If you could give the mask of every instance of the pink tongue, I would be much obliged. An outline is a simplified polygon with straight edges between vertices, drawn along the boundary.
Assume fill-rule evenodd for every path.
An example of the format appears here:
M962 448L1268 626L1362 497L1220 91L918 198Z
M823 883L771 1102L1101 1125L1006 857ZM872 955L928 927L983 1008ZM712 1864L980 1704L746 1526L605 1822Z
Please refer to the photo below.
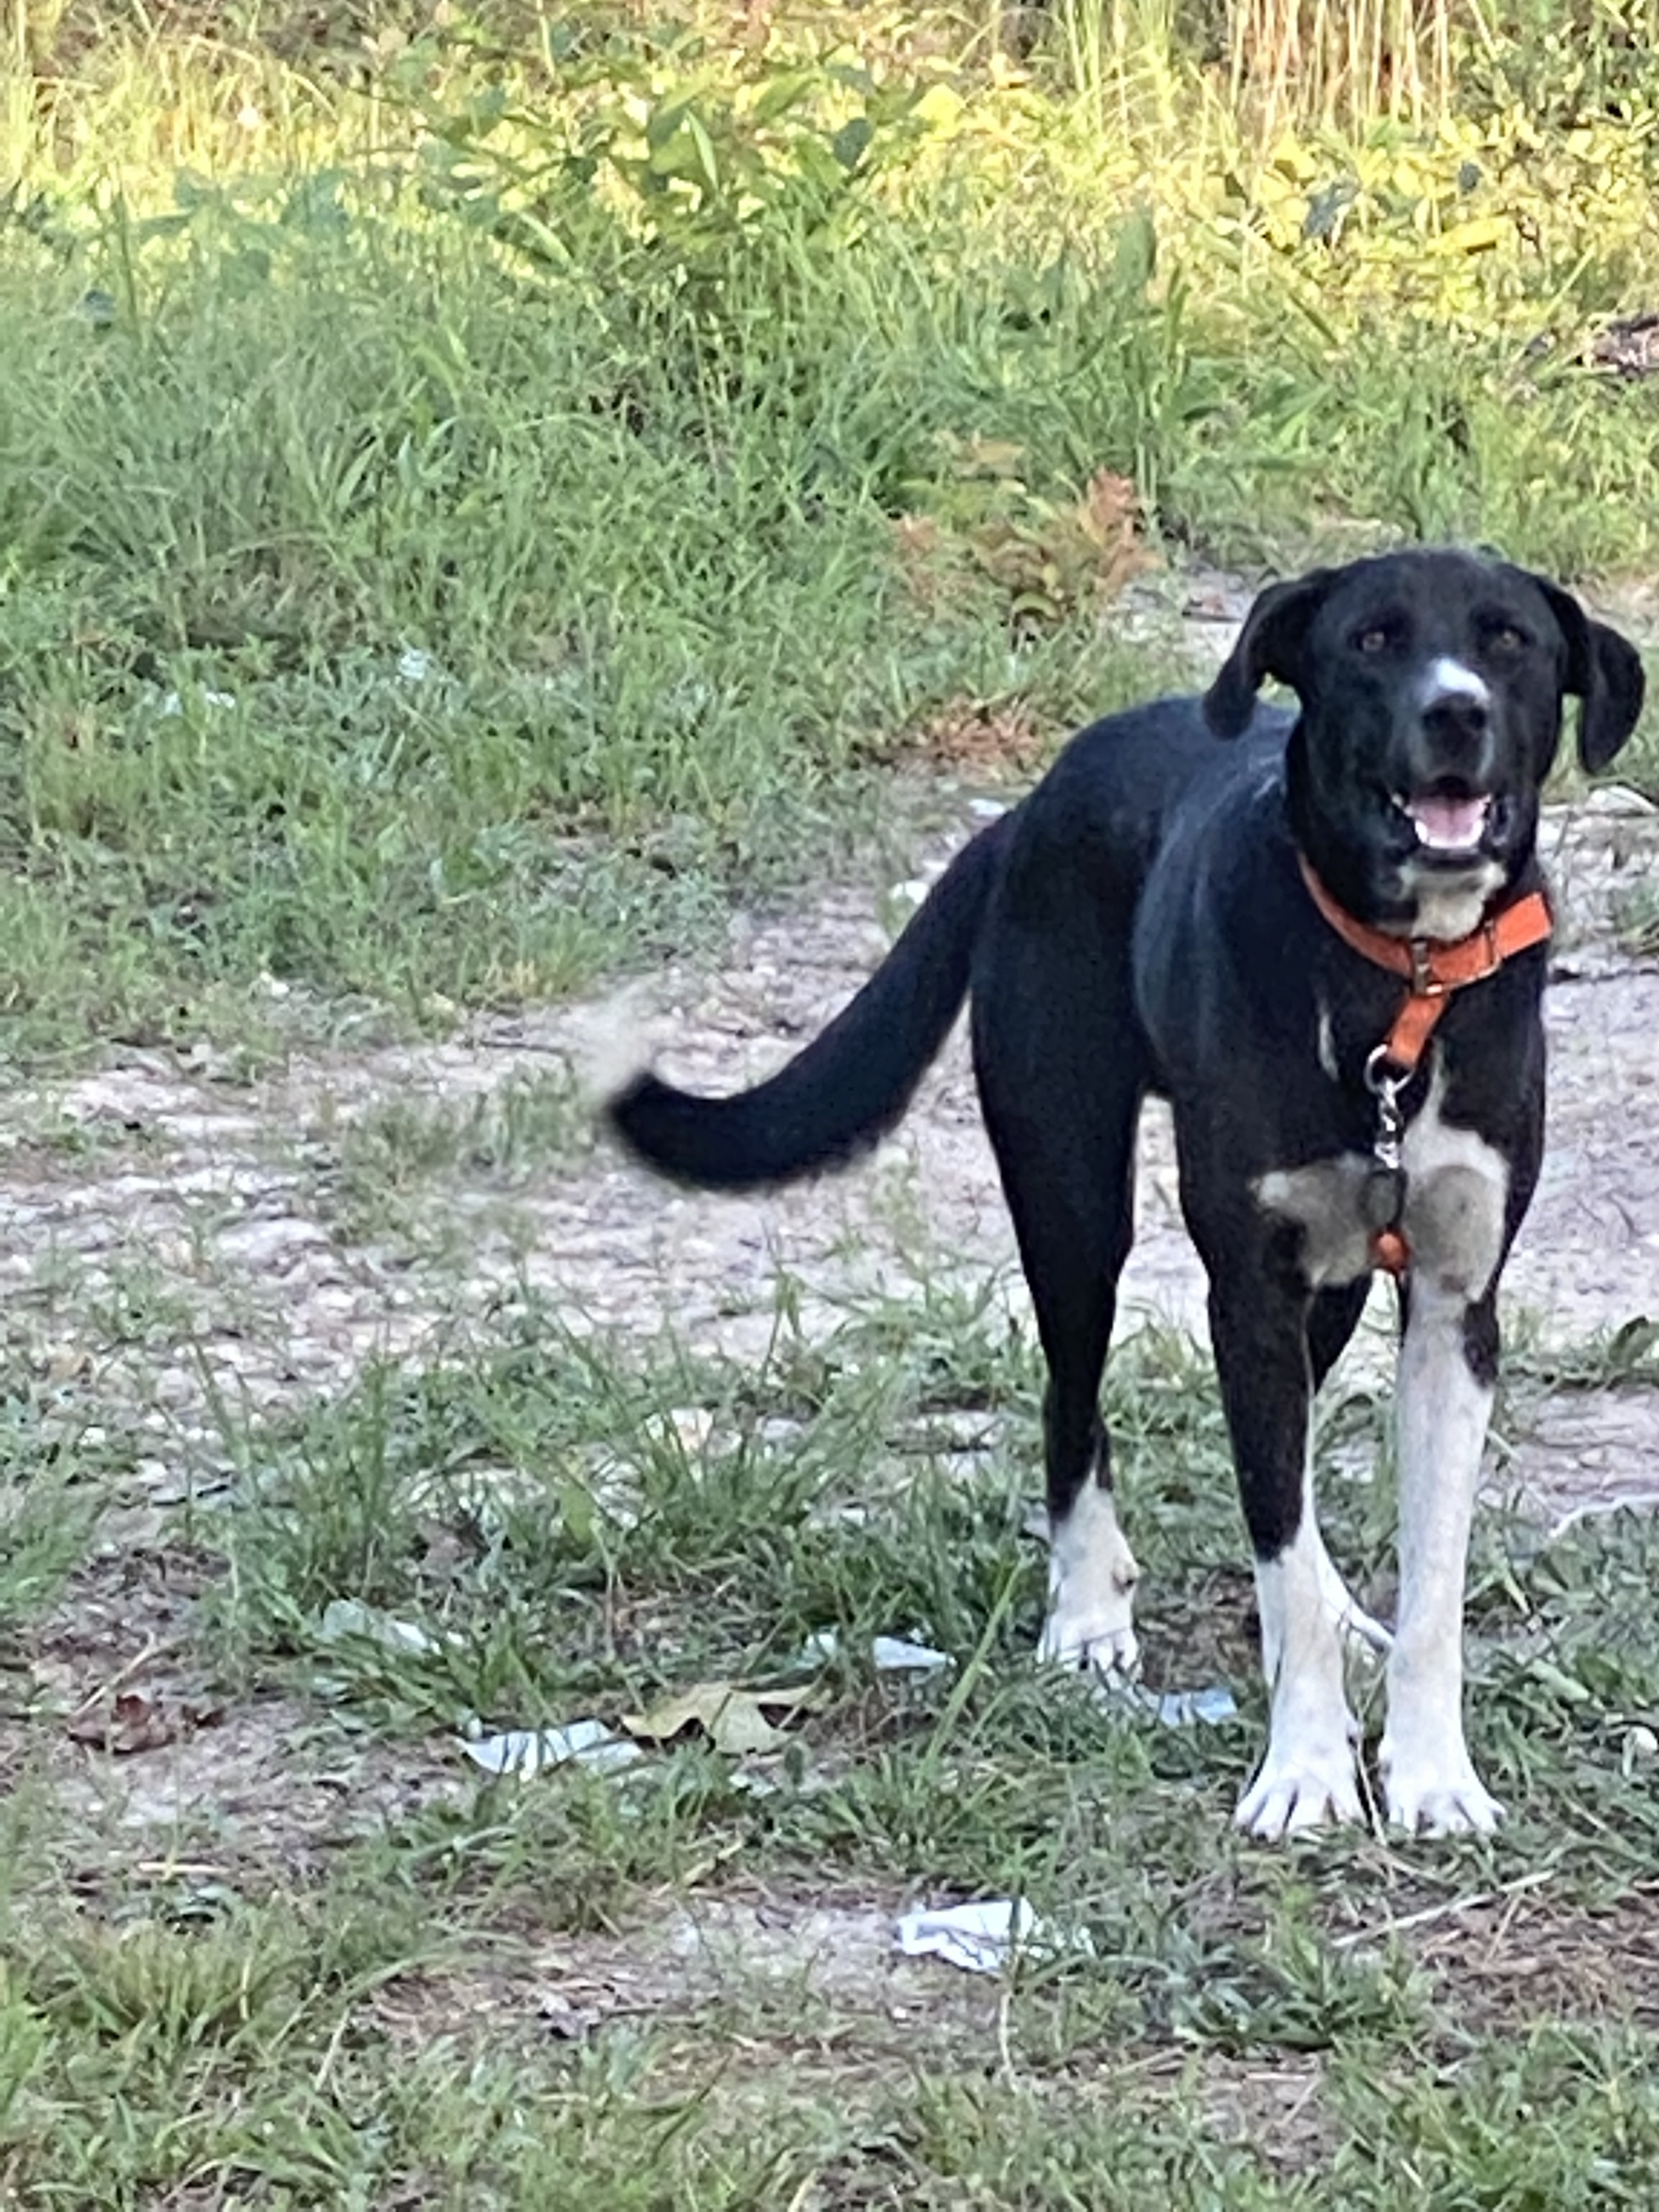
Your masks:
M1490 801L1485 797L1462 799L1427 795L1412 801L1408 810L1423 842L1434 848L1462 848L1478 843L1486 817Z

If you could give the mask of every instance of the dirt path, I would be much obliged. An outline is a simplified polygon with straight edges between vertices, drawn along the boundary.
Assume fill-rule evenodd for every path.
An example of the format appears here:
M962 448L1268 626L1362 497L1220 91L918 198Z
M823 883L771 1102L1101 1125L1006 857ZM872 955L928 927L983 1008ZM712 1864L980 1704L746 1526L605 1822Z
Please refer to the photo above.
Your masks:
M198 1454L210 1433L210 1389L263 1406L337 1387L373 1352L431 1355L528 1285L576 1322L643 1326L670 1317L690 1337L741 1351L764 1341L780 1268L800 1279L808 1312L851 1289L905 1282L915 1272L999 1273L1014 1303L1024 1294L958 1034L896 1139L848 1177L765 1200L712 1200L665 1193L585 1140L565 1085L570 1061L592 1049L597 1009L579 1005L488 1023L441 1047L300 1063L248 1087L141 1054L60 1088L12 1096L0 1112L0 1273L9 1338L68 1413L81 1397L128 1407L144 1442L132 1468L137 1495L163 1504L177 1492L181 1453ZM1549 1014L1553 1048L1552 1138L1544 1181L1508 1279L1510 1311L1522 1336L1575 1346L1659 1310L1659 969L1620 953L1613 927L1620 900L1659 856L1659 815L1634 795L1604 788L1583 805L1552 811L1546 833L1565 918ZM673 969L649 989L666 1069L696 1085L732 1087L778 1063L843 1002L884 948L872 891L842 888L786 916L734 922L727 962L714 972ZM1628 1387L1537 1396L1503 1476L1552 1515L1588 1501L1659 1492L1659 1393ZM1176 1216L1168 1129L1150 1114L1124 1325L1151 1314L1202 1330L1202 1282ZM514 1099L535 1105L541 1124L514 1154ZM919 857L924 878L975 824L965 802L962 830Z

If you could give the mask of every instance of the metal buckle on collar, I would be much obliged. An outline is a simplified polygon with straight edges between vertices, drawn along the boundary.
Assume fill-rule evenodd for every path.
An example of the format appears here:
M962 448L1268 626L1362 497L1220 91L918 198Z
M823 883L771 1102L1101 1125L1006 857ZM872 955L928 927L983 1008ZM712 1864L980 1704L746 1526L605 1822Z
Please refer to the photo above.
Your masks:
M1499 944L1496 922L1490 917L1482 921L1477 933L1483 948L1484 963L1477 971L1453 981L1436 976L1433 971L1431 940L1417 937L1407 940L1411 963L1411 988L1413 996L1433 1000L1445 997L1461 985L1486 980L1503 965L1504 957Z
M1432 956L1429 939L1413 938L1408 940L1412 967L1411 989L1413 996L1431 999L1445 996L1451 988L1448 983L1435 976L1431 963Z

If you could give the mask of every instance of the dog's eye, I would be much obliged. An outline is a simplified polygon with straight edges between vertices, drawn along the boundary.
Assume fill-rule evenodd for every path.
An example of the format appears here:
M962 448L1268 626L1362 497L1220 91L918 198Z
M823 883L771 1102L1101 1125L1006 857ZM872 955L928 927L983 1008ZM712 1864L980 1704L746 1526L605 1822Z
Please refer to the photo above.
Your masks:
M1489 650L1503 654L1513 654L1523 651L1530 641L1526 633L1514 623L1504 623L1496 625L1487 635L1486 641Z
M1372 656L1387 651L1394 641L1394 632L1388 626L1378 623L1366 626L1357 632L1353 639L1354 647L1363 655Z

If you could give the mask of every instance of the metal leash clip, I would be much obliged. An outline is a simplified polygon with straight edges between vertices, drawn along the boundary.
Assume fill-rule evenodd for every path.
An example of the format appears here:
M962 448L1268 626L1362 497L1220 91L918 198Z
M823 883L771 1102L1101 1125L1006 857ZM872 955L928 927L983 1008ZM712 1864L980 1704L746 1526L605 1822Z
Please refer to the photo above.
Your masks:
M1366 1225L1374 1237L1398 1230L1404 1209L1407 1181L1401 1156L1405 1121L1399 1098L1410 1079L1410 1072L1399 1070L1389 1060L1385 1044L1374 1049L1364 1062L1364 1080L1376 1102L1377 1122L1371 1146L1373 1164L1364 1184L1362 1206Z

